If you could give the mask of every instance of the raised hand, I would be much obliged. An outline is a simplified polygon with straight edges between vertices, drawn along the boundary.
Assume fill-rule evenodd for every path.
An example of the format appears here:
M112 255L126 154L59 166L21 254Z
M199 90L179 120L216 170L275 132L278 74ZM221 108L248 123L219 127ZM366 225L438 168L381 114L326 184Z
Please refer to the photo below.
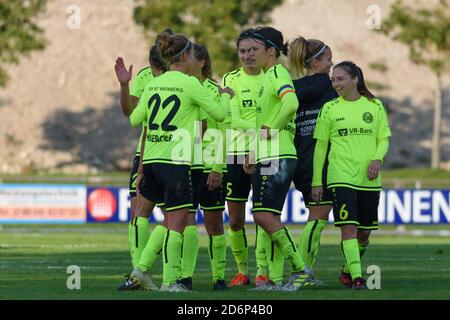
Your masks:
M117 78L121 85L128 85L128 84L131 79L132 75L132 70L133 66L131 64L128 71L127 68L126 68L122 57L119 57L116 59L115 70Z

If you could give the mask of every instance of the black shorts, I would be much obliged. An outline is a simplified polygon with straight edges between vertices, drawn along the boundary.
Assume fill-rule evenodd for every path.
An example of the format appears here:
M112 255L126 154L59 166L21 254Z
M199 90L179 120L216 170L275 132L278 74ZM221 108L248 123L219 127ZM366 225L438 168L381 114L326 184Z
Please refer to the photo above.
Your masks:
M200 199L200 207L204 212L211 211L217 211L225 209L225 201L226 179L226 174L224 173L222 182L221 186L216 189L212 191L208 190L207 180L210 173L203 173L202 187Z
M272 174L264 175L264 171L267 171L267 168L274 164L274 160L273 160L266 164L257 163L255 171L252 178L253 198L253 212L258 212L267 211L277 215L281 215L285 200L291 184L295 171L297 160L295 159L278 159L278 169Z
M199 205L200 203L200 198L202 190L203 170L203 168L199 169L191 169L192 184L193 204L191 208L189 208L189 213L196 213Z
M365 229L374 230L378 229L378 207L380 195L380 191L364 191L343 187L333 187L331 190L333 197L333 204L334 226L350 225L357 225L359 229Z
M153 202L159 207L164 207L168 212L184 208L188 208L192 207L192 187L190 167L187 165L180 165L160 163L153 163L149 164L144 164L144 179L141 188L141 194L148 200Z
M238 202L247 202L249 196L251 185L251 175L246 174L243 169L243 165L245 157L245 155L228 155L227 158L227 170L226 191L227 189L226 198L227 201Z
M136 155L133 160L130 174L129 187L129 191L130 199L134 197L136 197L136 181L139 164L140 160L140 156L138 155Z

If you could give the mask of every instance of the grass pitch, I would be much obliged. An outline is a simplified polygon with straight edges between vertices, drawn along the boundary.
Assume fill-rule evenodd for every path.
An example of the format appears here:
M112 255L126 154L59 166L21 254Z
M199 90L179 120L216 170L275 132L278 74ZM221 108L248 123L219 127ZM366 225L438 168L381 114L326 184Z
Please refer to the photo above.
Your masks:
M381 225L381 230L373 234L369 248L363 259L363 274L369 265L379 265L381 272L381 290L352 291L341 286L337 280L343 260L339 244L338 230L330 225L326 227L322 239L322 244L315 268L316 277L325 282L326 286L303 289L295 293L273 292L250 292L245 288L234 288L225 292L212 291L209 260L207 252L207 236L201 230L199 255L193 282L194 293L168 293L141 291L118 292L117 288L131 268L127 240L127 226L123 224L89 225L58 226L38 225L31 226L17 225L4 225L0 231L0 299L26 300L31 299L88 299L142 299L153 300L157 299L230 300L250 300L361 299L379 300L388 299L450 299L450 287L447 282L450 277L450 238L448 234L448 227L433 227L411 226L406 229L422 229L426 235L416 236L409 233L400 235L394 233L393 227ZM69 290L66 285L69 275L66 268L71 265L78 265L81 271L81 290ZM227 281L237 272L233 257L228 247L227 252ZM162 262L158 259L152 271L153 278L160 285L162 278ZM254 246L249 246L249 263L253 281L255 269ZM297 242L300 238L300 233L303 226L290 226ZM254 226L248 226L248 244L254 244ZM290 267L285 264L285 276L289 274Z

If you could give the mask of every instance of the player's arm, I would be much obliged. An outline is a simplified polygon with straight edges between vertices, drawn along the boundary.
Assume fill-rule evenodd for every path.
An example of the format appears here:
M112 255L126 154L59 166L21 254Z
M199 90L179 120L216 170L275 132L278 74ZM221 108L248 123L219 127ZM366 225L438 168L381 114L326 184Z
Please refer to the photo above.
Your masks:
M279 111L268 123L264 123L263 126L273 129L281 130L292 120L298 108L299 104L294 88L291 84L284 84L280 86L275 86L277 94L281 101L281 106Z
M141 143L140 156L136 181L136 192L138 199L140 196L140 192L139 187L141 182L143 178L143 160L145 148L146 139L147 135L147 126L143 126L143 133L141 139Z
M230 101L231 121L231 129L255 129L255 123L251 121L245 120L241 118L240 109L240 102L236 96Z
M323 193L322 176L323 169L327 154L329 141L330 137L330 128L331 128L328 115L328 109L326 103L321 111L317 120L315 129L314 134L314 138L317 139L314 151L313 162L312 194L311 194L314 201L318 202L321 201Z
M220 88L219 91L221 93L220 102L219 104L215 101L213 93L207 89L206 89L197 81L193 81L191 86L192 98L196 105L197 105L207 114L216 121L221 122L225 119L229 105L230 97L230 93L226 91L222 92Z
M115 69L116 75L118 80L120 84L120 103L123 114L127 117L129 117L133 110L136 106L139 100L139 98L135 96L130 95L129 87L129 83L131 79L132 75L132 70L133 66L131 64L128 71L123 61L123 57L118 57L116 60Z
M389 137L391 133L389 126L385 109L380 100L378 100L377 103L379 107L377 119L377 145L375 153L370 162L368 169L368 176L369 180L373 180L378 176L381 166L386 155L389 149Z
M137 127L142 124L146 120L147 114L147 106L148 98L149 98L147 93L145 93L139 101L138 105L132 112L130 116L130 122L133 127Z

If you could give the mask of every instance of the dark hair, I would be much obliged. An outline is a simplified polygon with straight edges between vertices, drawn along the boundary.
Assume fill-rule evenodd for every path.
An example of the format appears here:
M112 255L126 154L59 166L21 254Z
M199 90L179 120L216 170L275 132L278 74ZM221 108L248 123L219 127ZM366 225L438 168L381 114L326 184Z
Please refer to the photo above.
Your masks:
M323 42L319 40L314 39L310 39L306 40L304 37L300 36L290 43L289 50L289 64L292 72L294 76L301 76L306 74L306 69L309 69L311 66L311 62L314 58L319 60L325 52L325 50L328 46Z
M352 78L358 77L357 88L358 91L360 95L364 96L370 100L372 100L376 98L368 89L365 83L364 77L361 68L357 66L357 65L350 61L343 61L335 66L334 68L341 68L345 70Z
M284 43L283 35L280 31L271 27L259 27L254 30L254 38L257 39L262 40L267 48L272 47L276 49L276 55L277 59L280 55L280 52L287 56L288 52L288 42Z
M239 36L236 43L236 46L239 47L240 42L245 39L255 39L255 33L254 35L255 29L251 28L250 28L242 31Z
M183 53L188 51L192 49L192 44L188 38L185 35L174 33L168 28L161 33L157 37L155 43L158 49L158 51L163 60L170 64L179 61Z
M202 44L194 44L194 55L195 59L199 61L203 60L205 63L202 69L202 76L208 79L212 79L212 68L211 61L208 50L206 46Z
M150 48L149 53L149 61L151 66L154 67L155 67L163 72L167 71L168 69L166 64L161 57L159 53L156 45L154 45Z

